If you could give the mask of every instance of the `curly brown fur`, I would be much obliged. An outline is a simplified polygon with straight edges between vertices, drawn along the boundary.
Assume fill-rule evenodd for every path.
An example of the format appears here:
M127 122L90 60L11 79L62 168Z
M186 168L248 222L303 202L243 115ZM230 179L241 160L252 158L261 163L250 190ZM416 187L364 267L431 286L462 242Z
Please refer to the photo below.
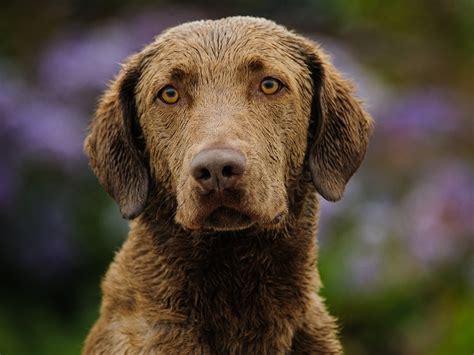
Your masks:
M172 28L159 36L141 52L132 56L101 100L84 146L92 168L107 192L116 200L124 217L131 220L129 237L115 258L102 284L103 298L100 317L87 337L84 354L317 354L338 354L342 352L335 321L328 313L318 292L321 285L316 267L317 245L315 237L319 212L317 192L330 201L341 199L346 183L359 166L364 156L372 126L372 120L354 97L351 85L341 77L318 45L268 20L245 17L235 17L214 21L198 21ZM246 170L232 189L206 195L190 173L190 164L196 154L211 147L238 149L246 159ZM283 88L274 95L264 95L258 87L265 77L275 77L283 83ZM158 94L167 84L175 87L180 95L177 104L169 105L160 101Z

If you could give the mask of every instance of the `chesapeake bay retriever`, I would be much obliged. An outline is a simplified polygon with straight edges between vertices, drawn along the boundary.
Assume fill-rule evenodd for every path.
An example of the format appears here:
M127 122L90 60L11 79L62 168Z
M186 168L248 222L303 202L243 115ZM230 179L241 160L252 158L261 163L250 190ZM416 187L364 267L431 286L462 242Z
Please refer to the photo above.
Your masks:
M103 296L100 317L88 335L83 352L87 354L292 354L342 353L335 319L330 316L317 292L321 285L317 269L317 242L315 238L319 211L317 193L329 201L340 200L346 184L363 160L373 122L354 96L352 87L336 70L318 45L268 20L248 17L233 17L219 20L187 23L165 31L139 53L131 56L101 100L85 144L91 167L103 187L116 201L124 218L131 220L129 236L112 263L102 284Z

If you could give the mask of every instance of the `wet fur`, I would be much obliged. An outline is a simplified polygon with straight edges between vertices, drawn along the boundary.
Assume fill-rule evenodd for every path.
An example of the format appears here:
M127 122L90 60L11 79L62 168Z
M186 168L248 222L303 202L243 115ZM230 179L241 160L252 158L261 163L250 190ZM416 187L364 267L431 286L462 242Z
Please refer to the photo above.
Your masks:
M372 120L353 96L353 88L336 70L318 45L267 20L244 17L236 17L219 20L188 23L166 31L141 52L130 57L101 100L85 144L91 167L106 191L116 200L124 217L131 220L129 235L102 282L103 298L100 317L86 338L83 354L318 354L338 354L342 352L335 320L329 315L318 292L321 284L317 268L317 242L315 237L319 213L318 193L330 201L341 199L346 183L362 162L372 127ZM202 224L217 202L202 196L189 174L189 162L200 149L222 145L236 147L245 154L249 167L236 189L220 202L250 216L253 223L236 228L208 229ZM255 89L262 78L268 76L282 76L288 88L278 96L265 97ZM179 104L169 108L157 100L158 89L171 82L181 93Z

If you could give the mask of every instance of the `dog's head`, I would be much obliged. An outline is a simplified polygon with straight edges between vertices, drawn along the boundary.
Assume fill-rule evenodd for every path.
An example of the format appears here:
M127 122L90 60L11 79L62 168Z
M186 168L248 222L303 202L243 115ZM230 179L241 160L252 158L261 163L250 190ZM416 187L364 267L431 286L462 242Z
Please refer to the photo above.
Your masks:
M316 44L285 29L268 20L243 17L236 17L213 21L202 21L185 24L166 31L140 53L131 56L100 102L85 144L85 150L90 159L91 166L104 188L117 202L124 217L130 219L139 215L154 197L153 190L165 191L176 203L176 221L189 229L212 229L217 230L242 229L254 224L265 225L287 213L289 195L297 182L307 175L311 177L317 191L327 200L335 201L341 198L347 182L359 166L365 154L372 125L371 119L353 96L352 87L334 68L326 55Z

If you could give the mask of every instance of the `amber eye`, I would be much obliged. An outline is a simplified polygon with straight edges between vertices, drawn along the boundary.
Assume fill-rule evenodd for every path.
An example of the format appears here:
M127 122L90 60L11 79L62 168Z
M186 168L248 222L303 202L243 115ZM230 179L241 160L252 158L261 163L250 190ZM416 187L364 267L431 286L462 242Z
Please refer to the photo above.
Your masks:
M179 98L179 94L177 90L174 87L170 86L165 86L159 93L159 98L164 102L168 104L173 104L177 102Z
M276 79L270 77L266 77L268 78L263 79L260 85L260 88L263 93L267 95L272 95L278 92L281 88L282 84Z

